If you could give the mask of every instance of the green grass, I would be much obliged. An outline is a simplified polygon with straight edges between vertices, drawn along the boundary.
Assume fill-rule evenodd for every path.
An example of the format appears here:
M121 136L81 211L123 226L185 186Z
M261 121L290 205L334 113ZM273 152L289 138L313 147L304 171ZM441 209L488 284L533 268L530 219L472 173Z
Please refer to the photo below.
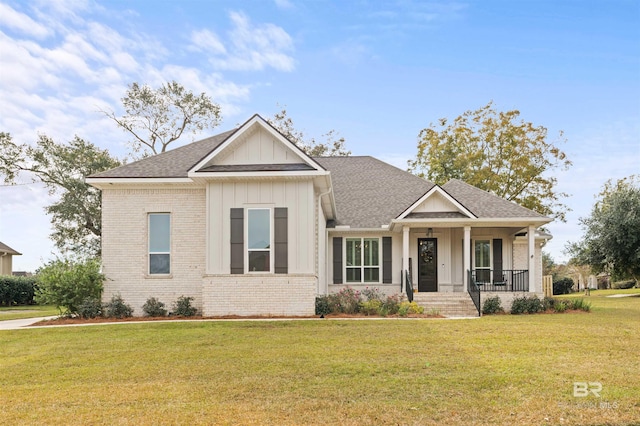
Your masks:
M59 311L53 306L46 305L42 306L38 305L30 305L27 306L0 307L0 321L9 320L40 317L58 315L59 315Z
M342 424L423 424L629 424L640 419L640 335L640 297L612 299L596 294L590 297L593 312L573 314L501 315L465 320L340 320L233 322L181 322L107 325L21 330L0 332L0 424ZM602 382L602 397L573 398L573 382ZM608 403L610 408L600 408L600 403Z

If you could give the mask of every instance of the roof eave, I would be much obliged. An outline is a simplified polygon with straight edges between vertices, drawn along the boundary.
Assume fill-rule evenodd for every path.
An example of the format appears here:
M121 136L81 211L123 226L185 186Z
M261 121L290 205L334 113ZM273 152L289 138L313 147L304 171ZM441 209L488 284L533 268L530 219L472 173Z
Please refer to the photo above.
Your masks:
M91 178L85 178L86 183L99 189L103 189L106 187L116 184L176 184L193 183L192 178L178 177L137 177L133 178L127 177L106 177L102 178L95 177Z

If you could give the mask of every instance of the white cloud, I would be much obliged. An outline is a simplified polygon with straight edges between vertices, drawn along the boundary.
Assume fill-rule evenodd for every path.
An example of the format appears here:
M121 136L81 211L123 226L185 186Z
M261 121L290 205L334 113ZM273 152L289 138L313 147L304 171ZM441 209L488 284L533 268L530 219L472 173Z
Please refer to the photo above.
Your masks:
M215 54L226 54L226 49L216 34L209 30L203 29L204 30L196 31L192 32L191 36L191 40L192 44L190 47L194 50L206 53Z
M0 25L19 31L26 35L40 39L44 38L50 35L51 31L46 27L30 18L29 16L17 11L9 6L5 4L0 3Z
M289 52L293 51L293 41L286 31L280 27L272 24L254 24L243 12L231 12L230 16L233 26L227 37L229 46L222 55L217 55L213 52L209 51L213 55L210 59L211 64L216 68L226 70L234 70L249 71L262 70L268 67L281 71L292 71L295 67L295 62Z
M289 0L274 0L274 2L278 8L283 9L290 9L294 7L293 3Z

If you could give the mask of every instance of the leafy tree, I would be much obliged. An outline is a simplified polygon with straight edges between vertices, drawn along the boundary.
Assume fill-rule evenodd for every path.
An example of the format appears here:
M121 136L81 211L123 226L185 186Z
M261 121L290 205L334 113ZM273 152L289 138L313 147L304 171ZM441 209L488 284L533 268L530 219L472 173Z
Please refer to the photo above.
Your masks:
M552 256L547 252L546 251L542 251L542 259L543 275L550 275L554 274L556 266Z
M215 127L221 122L220 106L212 101L204 92L196 96L174 80L156 89L135 82L130 85L125 95L121 100L126 114L119 117L112 111L101 111L124 130L130 133L133 138L130 142L132 150L132 157L144 157L164 152L170 144L178 139L185 133L191 133L195 134L206 129Z
M306 138L303 132L296 129L292 119L288 116L285 107L280 112L276 113L271 119L266 120L283 135L312 157L333 156L347 156L351 155L351 151L347 150L345 145L346 143L344 138L337 139L337 131L331 130L322 136L327 139L324 143L316 141L315 138Z
M69 260L57 259L46 264L37 274L38 284L35 299L40 304L54 304L61 314L68 315L76 315L84 301L89 298L100 299L103 288L104 275L100 273L100 263L94 259L88 259L78 262Z
M34 146L13 143L11 135L7 133L0 133L0 172L6 184L15 184L21 174L26 173L33 183L44 183L51 195L58 195L57 201L45 208L45 212L52 215L51 221L54 232L50 235L57 247L61 250L91 257L100 255L101 218L101 208L100 191L83 182L86 176L119 166L121 162L96 146L76 136L69 144L58 144L45 135L41 135Z
M568 207L560 202L568 195L555 190L557 179L551 176L549 172L559 169L566 170L571 164L564 152L547 140L547 128L519 120L520 112L516 110L497 113L491 102L476 111L467 111L448 124L447 118L440 119L437 126L433 124L419 132L417 159L408 161L409 171L419 176L426 177L437 184L443 184L454 177L542 214L552 216L564 221Z
M579 219L585 232L581 242L570 244L566 250L573 256L576 263L590 266L594 272L610 272L615 279L633 278L637 281L640 277L640 176L633 175L613 183L610 179L606 182L589 217Z

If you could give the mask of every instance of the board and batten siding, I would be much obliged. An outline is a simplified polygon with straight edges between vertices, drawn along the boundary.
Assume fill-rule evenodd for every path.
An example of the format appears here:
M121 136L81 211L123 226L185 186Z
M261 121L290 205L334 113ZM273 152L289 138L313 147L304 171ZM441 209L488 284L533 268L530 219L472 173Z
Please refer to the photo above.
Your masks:
M222 152L211 161L211 164L220 165L255 164L275 164L302 163L303 161L298 155L275 138L263 128L253 132L245 138L237 141Z
M316 244L315 240L316 216L314 209L314 188L311 180L272 180L274 181L214 182L207 184L207 200L209 213L207 217L207 274L230 274L230 213L232 208L267 208L286 207L288 211L288 274L315 274L316 259L315 254Z

